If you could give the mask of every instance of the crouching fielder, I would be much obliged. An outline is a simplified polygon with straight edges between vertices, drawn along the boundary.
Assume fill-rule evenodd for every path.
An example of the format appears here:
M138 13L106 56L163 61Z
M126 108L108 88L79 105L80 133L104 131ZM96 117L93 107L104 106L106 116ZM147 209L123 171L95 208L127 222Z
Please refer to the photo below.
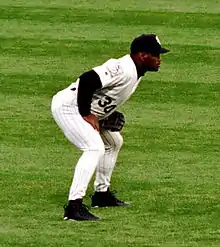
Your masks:
M68 140L83 152L76 165L72 183L69 193L68 203L64 210L64 220L96 220L101 219L89 212L87 208L83 203L83 197L85 196L87 188L93 174L96 170L96 175L94 185L94 192L91 203L92 207L119 206L127 206L129 203L119 200L110 189L111 176L116 162L118 154L123 142L120 132L124 124L124 117L122 113L116 111L133 93L137 87L142 77L146 71L158 71L160 66L160 54L168 52L168 50L162 47L157 36L153 34L145 34L136 38L132 41L129 54L117 59L110 59L102 65L95 67L91 70L80 75L76 82L72 83L70 86L59 92L53 97L51 106L52 114L56 122Z

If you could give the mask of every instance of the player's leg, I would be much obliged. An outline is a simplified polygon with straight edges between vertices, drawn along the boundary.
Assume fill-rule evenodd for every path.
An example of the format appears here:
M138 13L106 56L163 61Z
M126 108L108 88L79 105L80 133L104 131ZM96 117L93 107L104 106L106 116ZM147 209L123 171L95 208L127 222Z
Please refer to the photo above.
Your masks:
M120 133L121 132L114 132L106 130L100 132L103 141L105 146L105 153L103 157L101 158L99 163L96 169L96 176L94 184L95 193L92 197L92 205L93 207L100 206L125 206L129 205L129 204L118 199L115 196L115 195L109 190L112 173L114 169L117 160L118 154L123 144L123 139Z
M101 158L99 163L96 169L96 176L94 184L94 190L98 192L102 192L107 191L108 187L109 189L112 173L113 171L117 160L118 154L123 144L123 139L120 133L121 132L112 132L108 130L101 130L100 133L101 136L105 146L105 153L103 157Z
M75 208L81 210L82 212L86 210L82 205L82 200L86 192L87 187L96 168L105 151L104 146L102 139L97 131L93 129L91 125L85 121L83 119L79 113L77 106L62 105L57 107L53 107L53 105L57 105L52 103L52 113L55 120L58 125L63 132L67 139L81 150L83 151L83 153L78 161L76 165L73 179L69 194L69 204L71 204L69 207L72 208L72 202L73 202ZM77 219L78 215L70 215L70 217ZM77 220L83 220L82 218Z

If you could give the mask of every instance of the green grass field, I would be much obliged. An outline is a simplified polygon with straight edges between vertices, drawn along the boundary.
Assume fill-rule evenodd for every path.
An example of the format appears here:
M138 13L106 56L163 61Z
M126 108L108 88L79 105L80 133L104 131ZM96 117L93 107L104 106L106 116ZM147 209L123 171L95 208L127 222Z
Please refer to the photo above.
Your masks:
M182 247L220 247L220 107L220 41L220 0L194 0L122 1L60 0L6 0L0 0L0 100L1 120L0 125L1 139L1 203L0 242L2 247ZM63 206L66 202L74 166L81 153L66 140L51 117L50 102L53 94L67 86L83 72L103 62L111 57L119 57L129 52L129 46L132 38L143 33L157 33L162 43L173 52L164 55L160 73L147 73L136 92L121 109L126 116L127 122L123 132L124 142L112 180L112 188L117 190L119 197L133 203L132 207L97 209L91 211L102 218L101 222L63 222ZM84 202L90 203L89 196L93 191L92 181Z

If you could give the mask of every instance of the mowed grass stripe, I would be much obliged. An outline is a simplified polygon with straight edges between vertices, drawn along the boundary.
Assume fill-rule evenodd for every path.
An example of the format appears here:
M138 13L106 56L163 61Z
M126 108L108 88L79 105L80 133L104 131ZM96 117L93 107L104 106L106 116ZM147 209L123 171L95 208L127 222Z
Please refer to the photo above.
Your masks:
M142 81L141 90L138 91L138 96L134 95L132 100L140 104L143 100L146 104L151 103L169 103L184 104L192 106L202 106L217 107L220 103L219 98L219 94L220 86L218 82L206 83L197 83L185 81L178 82L172 81L154 81L146 79L148 80ZM0 74L0 81L2 89L2 94L7 95L27 95L46 96L51 97L57 91L63 88L68 86L71 82L77 78L77 76L70 77L58 75L46 75L42 74L36 75L24 74Z
M20 95L39 96L45 96L52 97L53 94L58 91L69 85L70 83L76 79L74 76L70 77L60 74L25 74L21 72L22 73L8 74L4 73L0 73L0 79L1 89L2 87L1 93L5 95L14 95L14 98L16 95Z
M140 25L156 25L173 27L178 28L208 28L220 28L220 18L219 14L211 13L204 15L204 13L171 12L157 12L147 11L115 10L109 11L105 10L74 8L66 8L24 7L12 6L8 7L4 6L0 6L0 19L10 19L13 15L13 19L22 20L40 21L52 23L54 24L59 23L72 23L77 22L83 24L90 24L103 23L107 24L135 26Z
M204 129L197 129L192 127L187 129L184 125L181 127L156 127L147 127L143 124L130 124L130 130L139 129L135 133L138 138L134 137L134 143L129 143L127 150L131 151L138 148L140 151L145 152L146 148L152 151L160 150L170 152L176 151L203 152L210 153L208 152L218 152L220 147L218 134L220 129L212 129L208 130ZM54 141L59 141L59 138L54 139L51 132L52 129L60 137L61 141L64 137L62 133L58 129L53 127L49 132L47 125L51 127L53 122L48 118L43 121L35 120L33 119L28 121L18 117L12 122L12 118L6 118L1 121L1 128L3 129L10 128L10 136L1 130L1 142L6 145L10 142L21 147L38 146L45 146L49 145ZM140 136L148 142L144 145L134 144L140 140ZM15 124L19 127L17 129L13 128ZM164 144L166 140L166 146ZM216 159L218 157L216 153Z
M15 59L21 55L27 62L33 60L35 61L37 57L42 60L48 61L49 65L53 60L62 59L69 60L72 55L79 57L81 57L81 62L87 61L87 64L94 56L94 54L100 54L97 58L97 63L101 63L103 61L107 54L111 54L111 57L118 57L127 53L129 53L130 42L112 42L105 40L70 40L72 39L64 40L43 39L41 40L36 39L6 38L2 38L2 45L0 48L1 54L5 56L1 60L5 65L4 59L8 58L9 64L14 62ZM171 54L165 55L165 63L173 65L175 62L177 67L192 63L196 64L194 68L204 66L208 69L208 67L214 68L218 68L218 64L220 61L220 47L217 47L201 45L196 46L194 45L177 44L167 45L166 46L171 49ZM2 68L4 68L3 64Z
M65 74L66 76L74 78L74 80L84 71L88 70L97 65L101 64L110 57L105 54L100 54L100 56L95 56L92 64L90 59L85 56L74 56L74 60L72 57L62 59L58 57L24 57L24 58L17 56L0 56L0 62L1 72L5 74L18 74L23 73L32 75L33 74L60 75ZM219 74L219 67L216 63L216 66L199 63L197 64L196 62L190 66L187 64L175 64L174 60L172 65L166 63L166 58L169 59L167 54L163 59L164 60L161 66L161 72L156 74L157 73L148 73L144 79L145 80L173 81L186 81L196 83L209 83L218 82Z
M165 11L170 12L174 11L181 12L190 12L195 13L199 12L204 14L211 13L217 13L220 11L219 2L214 0L206 1L198 1L184 0L186 1L178 0L166 0L166 2L163 0L157 0L157 3L153 0L147 0L149 1L141 0L138 1L134 0L130 0L129 3L123 0L121 1L114 1L108 2L101 0L96 0L95 5L93 0L88 0L84 1L78 0L74 0L74 6L75 8L97 10L97 9L101 11L106 10L124 10L147 11L151 10L158 11ZM48 8L52 7L63 8L73 8L73 0L54 0L53 2L46 0L41 0L37 2L34 0L29 0L28 2L24 2L24 0L2 0L0 5L9 7L10 6L33 7L37 8L38 7L43 7Z
M219 42L220 28L213 28L205 29L185 27L181 28L181 32L179 32L179 28L157 25L151 25L151 23L135 26L118 25L117 29L114 23L109 23L83 24L78 22L67 23L58 23L54 24L49 22L26 20L19 20L19 22L15 19L9 19L6 21L1 18L0 23L3 27L0 31L0 36L5 38L10 37L14 37L33 38L42 40L43 39L56 39L60 40L65 39L82 40L108 40L120 42L130 42L134 37L143 33L157 33L161 38L161 42L167 44L175 44L196 45L210 45L219 47ZM188 35L190 32L190 39ZM120 31L116 32L116 29Z
M35 56L44 57L58 57L62 58L66 57L70 57L70 55L74 54L74 56L85 56L89 58L95 56L93 55L97 53L102 54L110 53L112 57L116 56L117 57L121 55L129 52L130 42L116 42L108 40L78 40L68 39L64 40L48 39L22 39L22 37L12 38L1 37L1 42L0 53L5 56L9 55L13 56L17 56L22 55L22 57L37 57ZM171 49L172 55L166 58L166 62L173 64L174 59L176 63L184 64L187 63L201 63L216 66L216 64L220 63L220 46L215 47L206 45L187 45L181 43L181 44L171 44L171 48L169 44L165 45Z
M64 58L72 56L86 56L89 58L94 57L94 54L108 54L117 55L123 52L125 53L129 52L130 42L114 42L110 40L83 40L66 39L62 40L56 39L39 39L29 38L25 39L21 37L5 37L1 36L1 44L0 50L1 54L6 55L13 55L17 56L21 55L24 57L40 56L45 57L57 57ZM212 46L210 49L214 49Z

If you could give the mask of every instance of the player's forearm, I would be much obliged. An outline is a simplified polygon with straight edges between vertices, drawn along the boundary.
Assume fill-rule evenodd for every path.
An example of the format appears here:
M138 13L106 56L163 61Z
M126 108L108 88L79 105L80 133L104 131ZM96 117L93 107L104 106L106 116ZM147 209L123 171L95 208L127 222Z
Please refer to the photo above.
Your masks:
M89 70L91 71L86 72L79 77L80 78L79 83L78 89L77 102L79 111L82 116L87 116L90 114L92 98L94 93L96 90L101 88L102 86L102 84L98 75L94 70Z

